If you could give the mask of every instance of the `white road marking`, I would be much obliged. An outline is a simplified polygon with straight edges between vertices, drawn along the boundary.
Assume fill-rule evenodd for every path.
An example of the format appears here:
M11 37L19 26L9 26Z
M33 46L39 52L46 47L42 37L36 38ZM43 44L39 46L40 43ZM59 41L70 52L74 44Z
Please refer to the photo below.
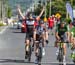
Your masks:
M7 26L2 30L1 30L0 34L1 34L9 27Z

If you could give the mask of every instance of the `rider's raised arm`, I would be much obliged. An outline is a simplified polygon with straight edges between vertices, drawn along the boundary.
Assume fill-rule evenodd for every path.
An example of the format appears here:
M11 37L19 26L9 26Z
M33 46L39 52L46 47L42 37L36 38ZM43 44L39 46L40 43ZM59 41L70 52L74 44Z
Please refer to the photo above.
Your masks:
M22 12L20 8L18 6L18 12L23 19L25 19L25 17Z
M41 17L45 10L44 6L40 14L39 13L39 17L38 15L36 19L37 19L37 20Z

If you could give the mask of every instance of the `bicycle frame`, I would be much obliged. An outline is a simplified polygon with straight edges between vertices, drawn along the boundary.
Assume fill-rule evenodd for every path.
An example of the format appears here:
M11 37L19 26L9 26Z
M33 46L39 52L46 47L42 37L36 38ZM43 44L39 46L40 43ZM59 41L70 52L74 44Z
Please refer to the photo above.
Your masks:
M39 37L39 40L35 42L37 46L36 46L38 49L39 50L37 54L38 65L41 65L42 53L42 46L43 40L41 34Z
M63 52L64 54L63 49L63 43L61 42L59 42L59 53L57 59L60 61L58 62L63 62Z

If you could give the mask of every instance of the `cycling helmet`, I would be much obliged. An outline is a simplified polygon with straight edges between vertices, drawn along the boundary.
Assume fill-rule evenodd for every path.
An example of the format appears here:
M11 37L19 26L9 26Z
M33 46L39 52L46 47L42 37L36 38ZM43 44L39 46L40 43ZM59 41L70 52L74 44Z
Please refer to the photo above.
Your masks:
M39 24L43 24L44 23L42 19L41 21L40 19Z
M30 12L28 12L27 15L28 18L32 17L32 13Z

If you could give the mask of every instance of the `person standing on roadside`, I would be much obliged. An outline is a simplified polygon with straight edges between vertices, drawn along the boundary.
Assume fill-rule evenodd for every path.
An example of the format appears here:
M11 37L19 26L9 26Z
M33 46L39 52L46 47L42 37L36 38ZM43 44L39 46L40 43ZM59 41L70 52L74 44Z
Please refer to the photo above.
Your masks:
M52 17L51 15L48 19L48 29L52 30L50 31L53 35L53 33L54 21Z

